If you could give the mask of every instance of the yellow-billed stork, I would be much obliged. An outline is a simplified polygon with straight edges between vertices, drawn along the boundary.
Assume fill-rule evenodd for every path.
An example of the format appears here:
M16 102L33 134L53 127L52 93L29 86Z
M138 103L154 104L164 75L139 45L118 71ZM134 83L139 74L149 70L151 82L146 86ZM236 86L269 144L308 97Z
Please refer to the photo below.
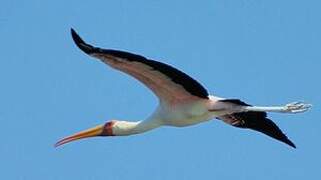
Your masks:
M309 109L312 105L299 102L290 103L284 106L270 106L266 107L256 106L252 106L237 99L230 99L209 95L206 89L200 83L181 71L169 65L131 53L117 50L107 49L103 49L90 45L83 41L75 31L71 29L72 38L78 47L87 54L100 60L113 68L128 74L140 81L153 91L159 100L159 104L155 111L146 120L135 122L116 120L111 120L105 123L62 139L55 144L56 147L72 141L84 138L99 136L124 136L142 133L163 126L172 126L179 127L190 126L216 118L235 127L242 128L247 128L258 131L289 145L295 148L296 147L278 127L274 122L267 118L267 112L294 113L298 113L303 112Z

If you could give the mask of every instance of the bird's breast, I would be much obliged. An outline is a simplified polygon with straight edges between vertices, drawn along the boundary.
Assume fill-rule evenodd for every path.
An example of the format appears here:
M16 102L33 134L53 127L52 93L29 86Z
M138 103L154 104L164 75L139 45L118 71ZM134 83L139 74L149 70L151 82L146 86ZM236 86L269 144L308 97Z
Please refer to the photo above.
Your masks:
M185 126L188 126L200 123L208 120L211 119L211 114L208 110L203 104L204 103L195 103L191 104L187 104L183 105L160 110L160 116L164 125L181 127Z

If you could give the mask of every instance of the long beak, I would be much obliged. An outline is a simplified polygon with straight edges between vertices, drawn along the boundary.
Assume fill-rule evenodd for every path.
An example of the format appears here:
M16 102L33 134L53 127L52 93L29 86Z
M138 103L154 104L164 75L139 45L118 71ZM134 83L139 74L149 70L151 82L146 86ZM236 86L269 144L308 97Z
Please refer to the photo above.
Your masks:
M98 136L102 134L104 127L104 125L98 125L98 126L85 130L70 136L64 138L57 142L54 146L57 147L64 144L69 143L69 142L81 139L86 138Z

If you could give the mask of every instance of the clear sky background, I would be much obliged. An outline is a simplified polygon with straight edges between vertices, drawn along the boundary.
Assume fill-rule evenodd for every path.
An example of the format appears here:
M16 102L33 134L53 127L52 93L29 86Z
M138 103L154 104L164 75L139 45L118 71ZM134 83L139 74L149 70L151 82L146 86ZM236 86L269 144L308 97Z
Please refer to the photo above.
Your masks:
M259 179L263 180L280 179L300 180L305 179L320 179L321 175L321 115L320 111L321 99L321 2L317 0L304 1L294 0L237 0L172 1L121 0L81 1L2 0L0 8L0 83L0 128L0 179L25 180L64 180L68 179L89 180L101 180L105 179L122 180L134 179L147 180L180 179ZM212 94L225 97L239 98L251 104L262 105L279 105L298 100L303 100L313 104L313 109L307 113L291 115L279 114L269 115L299 148L293 149L266 136L253 131L234 128L215 120L187 128L176 128L166 127L154 130L145 134L127 137L95 138L68 144L59 148L54 148L53 144L62 137L104 122L111 119L141 120L148 116L155 108L157 101L153 94L144 86L132 78L116 71L82 53L73 43L70 34L71 26L87 41L101 47L125 50L170 64L184 71L202 83Z

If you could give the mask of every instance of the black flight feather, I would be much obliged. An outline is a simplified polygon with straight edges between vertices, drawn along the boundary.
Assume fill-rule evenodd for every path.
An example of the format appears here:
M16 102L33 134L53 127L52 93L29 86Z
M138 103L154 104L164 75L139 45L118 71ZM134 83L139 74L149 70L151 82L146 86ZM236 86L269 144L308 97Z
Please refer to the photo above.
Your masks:
M106 54L120 58L125 59L123 60L134 61L139 62L145 64L162 73L172 80L174 82L181 85L186 91L193 95L201 98L208 99L208 95L209 95L206 89L198 82L183 72L167 64L152 60L150 60L142 56L135 54L127 52L117 50L107 49L103 49L95 47L84 42L76 32L72 29L71 30L71 34L74 41L79 48L86 53L90 55L90 54L99 53Z
M229 115L225 115L218 118L223 120L223 121L232 125L239 128L246 128L261 132L271 137L289 145L290 146L294 148L296 148L295 144L290 140L288 138L275 123L271 120L267 118L267 114L268 113L264 112L248 111L250 112L246 112L234 113ZM243 106L252 106L248 104L237 99L225 99L219 101L223 102L227 102Z

